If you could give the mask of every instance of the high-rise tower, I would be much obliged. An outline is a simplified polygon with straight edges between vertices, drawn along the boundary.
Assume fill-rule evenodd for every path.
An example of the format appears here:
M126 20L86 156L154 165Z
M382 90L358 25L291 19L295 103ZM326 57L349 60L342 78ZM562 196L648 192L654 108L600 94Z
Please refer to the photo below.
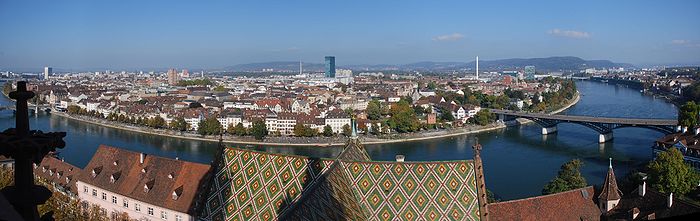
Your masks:
M44 67L44 80L48 80L50 73L51 75L52 69L51 67Z
M325 77L330 78L334 78L335 76L335 57L333 56L326 56L325 59Z

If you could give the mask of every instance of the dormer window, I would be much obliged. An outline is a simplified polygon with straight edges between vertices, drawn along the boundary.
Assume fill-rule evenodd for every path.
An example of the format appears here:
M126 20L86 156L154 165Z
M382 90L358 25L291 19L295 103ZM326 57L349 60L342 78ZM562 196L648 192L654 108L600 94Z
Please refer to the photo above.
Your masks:
M94 168L91 172L92 176L92 177L96 177L101 171L102 167L101 166L99 167Z
M63 172L57 172L57 178L60 178L62 176Z
M68 177L65 178L66 182L66 183L70 183L71 179Z
M141 172L144 173L146 173L146 168L142 168Z
M52 176L53 174L53 170L49 170L49 175Z
M172 193L171 195L173 200L177 200L182 194L183 190L183 186L179 186L181 187L176 188Z
M144 192L147 193L153 188L155 180L153 179L150 180L150 181L144 184Z
M33 167L35 170L38 166L36 163L33 163Z
M168 178L170 179L173 179L173 173L169 173L171 174L168 174Z
M44 172L45 173L47 168L45 167L47 166L42 166L42 172Z
M110 177L110 182L113 183L120 178L120 173L121 175L120 171L113 173Z
M114 161L113 164L114 166L118 166L118 161Z

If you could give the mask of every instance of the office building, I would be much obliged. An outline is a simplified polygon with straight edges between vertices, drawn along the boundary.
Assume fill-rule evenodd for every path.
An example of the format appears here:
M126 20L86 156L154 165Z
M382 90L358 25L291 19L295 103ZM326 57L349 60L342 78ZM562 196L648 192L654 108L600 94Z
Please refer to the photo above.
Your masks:
M325 59L325 77L330 78L334 78L335 76L335 57L333 56L326 56Z
M50 67L44 67L44 79L47 80L52 71L52 68Z
M525 78L528 79L534 79L535 73L535 66L525 66L524 70L525 74Z

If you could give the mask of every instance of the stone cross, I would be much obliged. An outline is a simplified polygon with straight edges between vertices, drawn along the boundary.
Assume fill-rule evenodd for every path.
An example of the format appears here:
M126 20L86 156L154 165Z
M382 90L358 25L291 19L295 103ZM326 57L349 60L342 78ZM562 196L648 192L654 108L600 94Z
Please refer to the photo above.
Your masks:
M15 160L14 171L14 186L8 186L0 191L9 201L24 220L39 220L37 206L45 203L51 196L51 191L45 187L34 184L33 163L39 164L48 153L58 148L62 148L66 145L63 139L67 133L63 132L54 132L46 133L36 130L30 130L29 125L29 117L27 100L35 96L33 92L27 90L26 81L19 81L17 84L17 91L9 92L9 97L16 100L16 128L10 128L0 133L0 154ZM51 220L51 217L47 216L41 218Z

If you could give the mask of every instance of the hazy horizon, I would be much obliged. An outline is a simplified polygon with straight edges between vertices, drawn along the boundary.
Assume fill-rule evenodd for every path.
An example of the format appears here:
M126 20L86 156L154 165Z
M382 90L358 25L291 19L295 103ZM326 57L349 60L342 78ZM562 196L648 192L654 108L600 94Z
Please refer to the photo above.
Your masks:
M38 70L44 66L68 69L135 69L172 67L198 69L214 69L241 64L280 61L299 61L322 64L324 55L336 55L338 66L387 64L395 65L426 61L443 62L471 62L477 55L484 60L573 56L589 60L605 60L642 66L673 64L700 64L700 15L694 11L700 7L700 1L641 1L525 2L507 1L478 3L457 1L423 2L412 1L390 2L361 1L352 3L319 1L292 2L280 1L209 2L131 1L107 2L80 1L62 2L47 1L35 2L4 2L0 3L0 29L4 34L0 38L0 66L3 70L24 69Z

